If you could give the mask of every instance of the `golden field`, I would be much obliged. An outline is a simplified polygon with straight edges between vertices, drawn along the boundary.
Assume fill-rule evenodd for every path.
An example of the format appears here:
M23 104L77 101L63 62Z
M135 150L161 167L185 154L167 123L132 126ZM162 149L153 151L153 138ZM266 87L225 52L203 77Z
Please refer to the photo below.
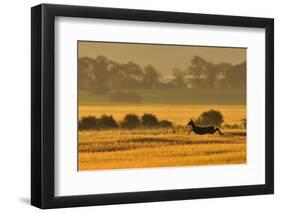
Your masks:
M122 120L126 113L133 113L140 116L145 113L150 113L156 115L158 119L166 119L171 121L177 126L173 128L140 129L128 130L121 129L105 130L79 131L78 154L79 159L78 170L122 169L127 168L139 168L158 167L181 166L210 165L235 164L239 164L246 163L246 129L220 129L225 134L220 136L216 133L212 135L196 135L192 132L189 136L187 132L188 129L184 127L190 118L196 118L203 112L211 109L220 110L224 117L225 123L230 124L239 123L242 119L246 118L246 106L234 106L210 105L202 106L190 105L117 105L113 106L103 105L79 105L79 118L91 115L98 117L104 114L113 116L118 121Z

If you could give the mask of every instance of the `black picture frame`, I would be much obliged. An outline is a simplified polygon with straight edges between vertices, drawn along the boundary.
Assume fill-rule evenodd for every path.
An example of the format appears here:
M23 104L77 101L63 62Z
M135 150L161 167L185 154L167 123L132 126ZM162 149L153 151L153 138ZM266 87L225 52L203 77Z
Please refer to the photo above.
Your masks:
M172 12L108 8L96 7L74 6L46 4L42 4L31 8L31 204L42 209L51 208L70 207L114 204L148 202L176 200L204 198L216 198L220 197L270 194L274 193L274 20L270 18L263 18L217 15ZM235 186L231 186L207 188L136 192L122 193L64 196L56 197L54 193L55 186L54 153L55 148L54 144L55 128L55 110L54 59L54 21L57 16L69 17L92 18L154 22L209 25L247 27L254 28L264 28L266 33L265 64L266 105L265 154L265 184L257 185Z

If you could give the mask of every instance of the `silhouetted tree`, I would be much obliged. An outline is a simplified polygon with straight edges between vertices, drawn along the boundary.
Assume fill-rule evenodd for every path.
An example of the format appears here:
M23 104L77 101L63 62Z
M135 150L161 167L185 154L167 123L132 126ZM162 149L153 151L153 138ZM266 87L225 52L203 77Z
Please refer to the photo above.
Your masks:
M98 124L98 128L103 129L105 129L118 128L118 124L117 123L112 116L102 115L100 119L99 117L97 124Z
M197 124L205 126L215 126L220 127L223 122L224 122L222 113L219 111L214 110L210 110L206 112L203 112L200 116L196 121Z
M232 89L236 89L245 90L246 88L246 63L245 61L239 64L229 66L225 73L224 77L226 82L225 84L226 88Z
M90 116L86 117L83 117L79 122L78 126L79 130L85 130L96 129L98 124L96 123L98 123L98 119L94 116Z
M162 128L168 128L173 126L173 123L167 120L162 120L158 122L158 126Z
M217 65L212 63L213 62L208 62L206 65L206 69L205 73L206 79L206 87L209 89L214 89L215 87L216 80L218 73L218 67Z
M227 72L231 69L232 65L229 63L219 63L221 64L217 64L217 79L216 84L218 88L224 89L228 89L230 84L231 84L231 80L229 79L227 79Z
M158 120L156 116L151 114L144 114L141 118L141 125L144 127L156 127L158 124Z
M152 89L163 88L161 89L180 88L184 89L192 87L196 89L213 89L218 88L222 89L239 90L246 91L246 61L239 64L222 63L216 64L206 60L199 56L194 56L191 60L190 66L184 71L177 68L172 70L173 78L167 81L160 81L160 73L151 65L145 66L143 70L137 63L130 61L127 63L121 64L114 61L110 60L104 56L99 55L95 58L83 57L78 60L79 78L79 89L88 91L97 94L105 94L111 91L117 90L136 89L143 88Z
M87 57L82 57L84 58L79 58L78 63L78 73L79 85L79 89L84 90L89 90L90 87L92 82L93 82L92 75L93 64L93 60L92 59Z
M185 75L186 77L187 73L178 68L174 68L176 69L173 69L172 73L174 77L174 80L173 78L172 82L174 86L174 87L182 89L188 88L187 87L185 80Z
M117 89L115 88L121 89L123 85L123 81L124 77L122 73L121 74L120 64L114 61L110 61L108 67L107 67L109 79L108 77L108 85L110 89Z
M93 81L91 85L91 92L98 94L103 94L108 92L109 91L109 87L108 83L109 75L108 70L107 68L109 64L109 60L106 57L102 56L97 56L93 63L92 75Z
M134 62L130 62L122 65L120 65L120 72L122 72L123 79L122 80L122 88L128 89L135 88L139 87L140 83L142 82L144 78L144 74L141 67L135 63Z
M189 68L188 67L188 72L191 78L192 85L196 88L201 88L202 84L202 80L204 73L206 69L207 61L204 59L198 56L194 56L191 60L191 64Z
M127 114L124 118L122 122L121 123L121 127L124 128L131 129L140 127L140 120L138 116L134 114Z
M155 68L151 65L147 65L144 69L144 74L143 85L148 88L158 88L159 84L159 79L160 75Z

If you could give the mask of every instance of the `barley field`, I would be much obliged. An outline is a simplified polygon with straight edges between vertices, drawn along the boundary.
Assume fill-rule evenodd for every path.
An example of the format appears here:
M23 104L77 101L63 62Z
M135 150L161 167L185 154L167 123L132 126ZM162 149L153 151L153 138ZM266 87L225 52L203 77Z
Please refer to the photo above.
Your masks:
M188 129L185 127L189 119L198 117L203 112L212 109L218 110L224 115L224 123L231 124L236 124L246 117L246 105L240 105L162 105L153 104L147 105L103 105L79 104L79 119L86 116L93 115L98 117L102 115L112 115L118 121L122 120L127 113L133 113L140 116L147 112L155 115L160 119L166 119L174 122L174 127L168 128L156 128L150 129L142 128L130 130L121 129L103 130L79 131L78 144L78 170L92 170L115 169L138 168L181 166L239 164L246 163L246 129L228 129L220 128L224 135L220 136L216 133L212 135L196 135L192 133L188 136Z

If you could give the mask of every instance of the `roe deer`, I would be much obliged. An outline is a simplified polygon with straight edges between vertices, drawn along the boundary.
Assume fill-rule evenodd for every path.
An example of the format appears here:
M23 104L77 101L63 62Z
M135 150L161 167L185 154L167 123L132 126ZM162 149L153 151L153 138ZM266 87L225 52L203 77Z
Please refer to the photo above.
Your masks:
M188 135L192 131L197 134L201 135L208 134L215 134L213 133L217 132L221 135L223 135L223 134L220 130L219 128L215 128L214 126L204 127L199 127L194 124L193 120L190 120L187 125L187 126L190 125L193 127L191 128L193 129L189 130Z

